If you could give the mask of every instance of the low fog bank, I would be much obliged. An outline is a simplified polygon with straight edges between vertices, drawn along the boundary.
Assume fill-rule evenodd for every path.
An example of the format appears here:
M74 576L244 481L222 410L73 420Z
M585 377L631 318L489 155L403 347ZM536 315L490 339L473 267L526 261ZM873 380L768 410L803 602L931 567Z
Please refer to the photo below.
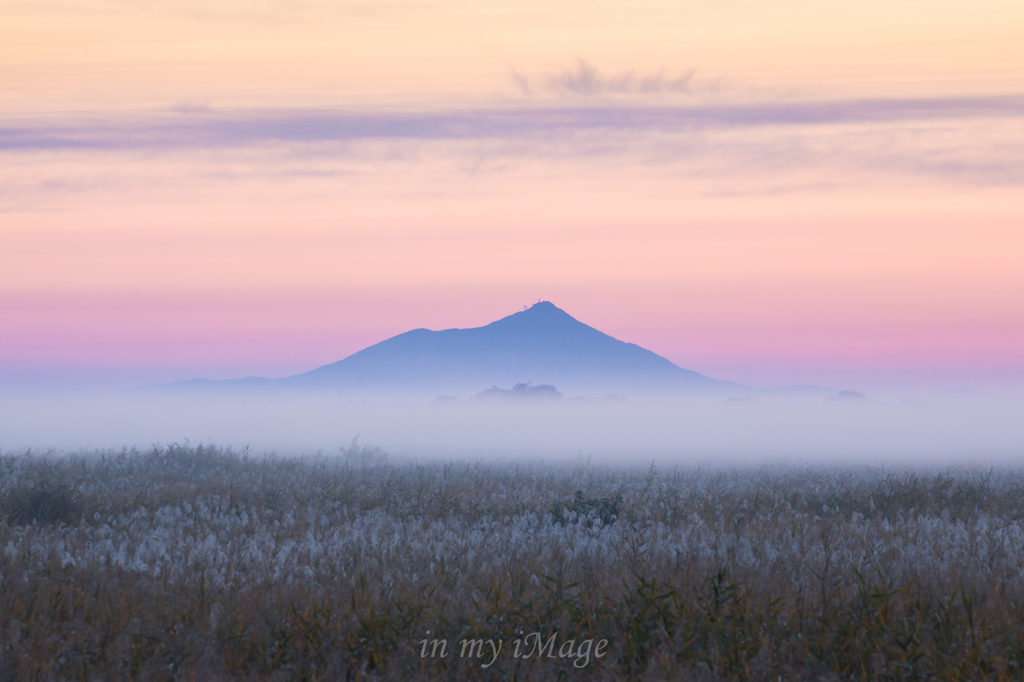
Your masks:
M380 401L364 402L330 395L175 395L139 392L49 392L0 394L0 447L4 452L55 449L69 451L192 442L287 454L336 453L358 434L362 442L382 447L394 460L540 458L556 461L590 455L595 462L637 464L656 460L659 464L801 462L940 464L1019 464L1024 458L1024 396L1010 394L983 396L919 396L914 399L873 399L855 394L804 400L703 399L487 400Z

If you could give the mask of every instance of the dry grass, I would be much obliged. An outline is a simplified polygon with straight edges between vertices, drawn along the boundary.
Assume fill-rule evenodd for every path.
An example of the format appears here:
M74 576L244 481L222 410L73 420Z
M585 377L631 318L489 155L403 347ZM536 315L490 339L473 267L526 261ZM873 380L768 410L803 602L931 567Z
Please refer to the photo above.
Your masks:
M998 680L1024 677L1024 474L1013 471L894 472L876 469L772 468L656 471L532 464L387 464L377 449L352 447L341 458L264 458L217 448L172 446L164 449L70 456L24 454L0 457L0 678L14 680L117 679L415 679ZM606 655L577 668L580 658L514 658L512 641L534 631L563 640L608 639ZM460 640L477 637L505 642L495 661L458 656ZM420 657L427 632L449 641L449 657Z

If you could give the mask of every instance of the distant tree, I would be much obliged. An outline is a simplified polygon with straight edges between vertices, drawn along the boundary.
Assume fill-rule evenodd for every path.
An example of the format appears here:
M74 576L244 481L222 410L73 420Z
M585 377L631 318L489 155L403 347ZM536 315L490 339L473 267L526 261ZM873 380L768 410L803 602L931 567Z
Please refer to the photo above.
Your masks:
M485 399L558 399L563 398L563 394L553 385L549 384L533 385L526 383L518 383L510 389L504 389L494 386L479 393L476 398Z

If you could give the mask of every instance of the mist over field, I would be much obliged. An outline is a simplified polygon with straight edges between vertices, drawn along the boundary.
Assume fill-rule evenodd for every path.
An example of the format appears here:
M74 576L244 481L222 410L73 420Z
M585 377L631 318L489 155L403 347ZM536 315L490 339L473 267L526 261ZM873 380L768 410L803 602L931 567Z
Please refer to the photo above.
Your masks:
M72 451L177 443L212 444L283 454L336 454L356 436L364 443L382 447L395 461L437 459L478 460L513 458L567 461L583 456L608 464L686 464L794 462L941 464L1018 464L1024 453L1024 397L1016 393L861 396L792 397L574 398L519 400L484 400L479 398L393 399L359 400L339 394L205 392L160 392L135 390L98 392L46 391L0 393L0 446L5 452L54 449Z

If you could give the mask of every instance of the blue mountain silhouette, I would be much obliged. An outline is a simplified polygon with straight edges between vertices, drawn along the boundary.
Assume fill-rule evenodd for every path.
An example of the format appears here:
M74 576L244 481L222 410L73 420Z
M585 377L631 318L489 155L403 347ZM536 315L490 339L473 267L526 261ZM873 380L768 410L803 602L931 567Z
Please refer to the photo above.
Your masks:
M470 389L478 390L492 385L507 386L522 382L553 384L561 389L588 389L644 386L654 388L711 388L720 384L727 384L681 368L664 358L635 344L622 342L579 321L549 302L540 302L527 309L478 328L442 330L415 329L371 346L342 360L280 381L287 385L314 388L336 387Z
M491 386L510 386L524 382L555 385L559 390L616 392L636 390L730 392L746 388L732 382L719 381L683 368L637 344L623 342L579 321L549 302L540 302L529 308L479 328L442 330L415 329L370 346L342 360L293 376L276 380L250 378L229 382L206 382L200 379L181 383L195 386L207 383L230 384L238 388L264 386L301 389L410 390L439 392L470 390L474 393Z

